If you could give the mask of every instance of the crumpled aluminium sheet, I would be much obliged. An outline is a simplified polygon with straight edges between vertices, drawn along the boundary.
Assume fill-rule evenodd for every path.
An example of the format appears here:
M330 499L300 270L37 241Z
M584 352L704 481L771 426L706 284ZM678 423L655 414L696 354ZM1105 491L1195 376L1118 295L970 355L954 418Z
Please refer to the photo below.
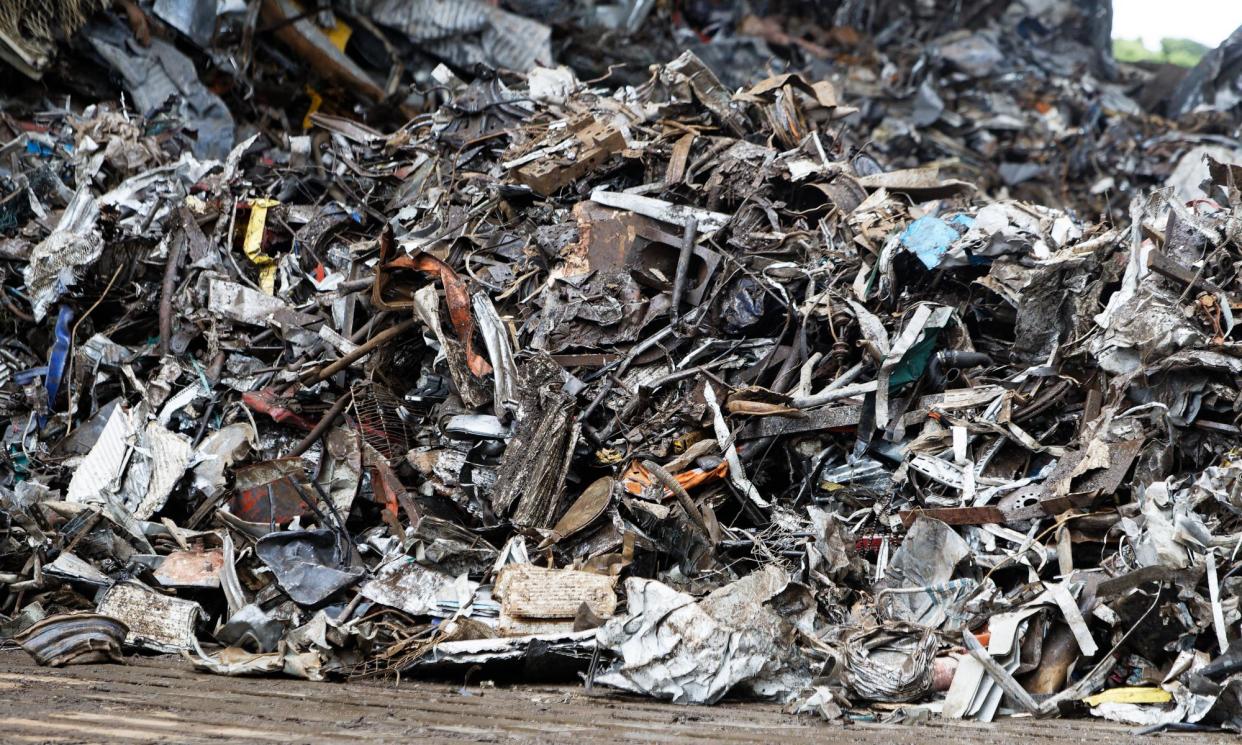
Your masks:
M99 214L98 203L86 185L77 191L62 215L54 231L33 249L23 275L27 292L31 299L35 319L41 321L47 314L48 310L77 280L77 270L94 264L101 254L104 246L102 237L96 226Z
M318 650L298 651L291 645L281 642L276 651L265 653L252 653L237 647L227 647L210 655L206 654L196 643L195 655L182 650L182 656L189 661L198 669L221 675L231 676L284 674L293 677L314 681L324 681L322 656Z
M96 24L87 27L84 33L93 48L123 78L125 88L140 111L146 113L162 105L172 96L178 96L183 118L198 130L193 152L199 157L221 160L227 156L234 143L234 120L227 106L200 81L192 61L167 42L153 37L149 47L143 47L121 29Z
M548 26L508 12L479 0L355 0L352 4L356 12L382 25L398 29L428 52L456 66L465 68L480 64L524 72L537 65L552 66L552 56L550 43L551 31Z
M907 628L891 634L885 628L863 629L845 639L842 657L842 681L851 692L860 699L872 701L900 702L916 700L931 690L933 670L932 660L937 646L936 636L927 630L920 636L912 636Z
M922 518L915 522L886 569L886 587L876 599L884 615L892 619L932 628L944 626L948 629L960 628L964 620L963 607L978 586L975 581L968 579L953 580L954 569L972 554L969 546L952 528L937 520Z
M219 165L213 161L198 161L187 154L178 162L151 170L127 180L97 199L86 184L78 189L64 211L54 231L33 249L23 275L36 320L42 320L58 299L77 282L79 271L96 263L102 254L105 243L97 226L101 207L116 209L127 214L117 223L135 235L154 234L193 184Z
M777 567L767 567L698 601L655 580L631 578L626 581L629 615L608 621L598 632L597 644L620 657L619 663L594 679L596 683L686 704L712 704L736 687L749 682L756 692L787 698L809 682L810 676L775 686L764 685L779 672L788 675L798 667L792 647L782 636L781 618L764 604L788 585L788 576Z
M440 599L452 599L462 606L468 606L478 587L478 583L469 581L464 577L455 577L435 567L425 566L404 555L400 555L379 568L372 579L362 585L359 591L362 596L372 601L400 609L412 615L428 615L438 610Z
M177 206L189 193L192 186L221 164L216 160L198 160L188 153L184 153L178 161L146 171L127 179L99 198L99 206L116 210L123 216L116 222L128 235L136 237L151 237L160 235Z
M141 423L143 414L132 415L118 406L112 413L96 444L79 465L69 485L66 498L70 502L86 504L104 504L114 501L136 520L146 520L163 507L171 493L191 462L193 451L188 437L168 430L157 422Z

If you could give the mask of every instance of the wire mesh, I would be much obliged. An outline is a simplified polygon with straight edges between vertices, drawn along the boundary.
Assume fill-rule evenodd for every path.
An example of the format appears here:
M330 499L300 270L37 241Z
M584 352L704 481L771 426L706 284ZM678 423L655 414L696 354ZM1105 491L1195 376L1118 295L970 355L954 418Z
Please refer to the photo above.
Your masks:
M361 380L353 384L353 400L352 407L364 440L388 459L402 458L411 448L412 433L397 411L402 402L387 387L372 380Z

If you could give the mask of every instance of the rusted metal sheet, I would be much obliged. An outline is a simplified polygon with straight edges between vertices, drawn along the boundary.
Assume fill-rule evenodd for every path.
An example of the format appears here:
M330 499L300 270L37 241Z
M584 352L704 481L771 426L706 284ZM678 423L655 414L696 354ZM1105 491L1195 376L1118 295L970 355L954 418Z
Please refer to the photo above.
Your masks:
M920 517L926 517L938 520L949 525L971 525L996 524L1005 522L1006 516L1004 512L995 506L985 506L981 507L965 507L931 508L907 510L900 513L900 518L904 526L908 528Z
M626 147L625 138L616 126L587 117L571 124L577 130L571 135L578 140L576 156L572 159L564 159L549 155L515 169L515 175L519 181L543 196L549 196L561 188L580 179L601 166L612 156Z
M186 551L175 551L166 556L154 575L161 585L167 587L196 588L220 588L220 571L224 562L223 550L219 549L206 550L198 548Z
M235 493L229 502L230 512L241 519L249 522L285 525L296 517L312 515L313 511L299 493L295 483L302 488L301 494L314 494L309 478L306 474L304 461L300 458L283 458L237 468Z
M599 271L632 270L652 281L659 276L669 281L675 276L682 238L668 233L659 221L630 211L615 209L587 200L575 205L573 211L578 224L580 240L565 250L578 255L582 271ZM694 305L701 303L708 284L721 261L720 254L702 245L694 245L692 253L684 299Z

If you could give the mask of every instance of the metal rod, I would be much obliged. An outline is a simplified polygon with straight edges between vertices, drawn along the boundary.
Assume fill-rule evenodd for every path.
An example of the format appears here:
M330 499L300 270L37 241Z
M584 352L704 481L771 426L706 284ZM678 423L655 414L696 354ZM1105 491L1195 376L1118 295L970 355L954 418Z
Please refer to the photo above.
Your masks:
M286 457L297 457L306 452L327 430L344 411L353 398L352 390L348 390L338 398L309 433L300 441L296 444Z
M365 356L375 348L397 336L412 327L419 321L415 318L411 318L378 334L360 345L353 351L345 355L317 372L313 370L303 377L303 382L309 384L325 380L348 367L354 362Z
M670 314L674 323L679 319L681 301L684 294L686 281L691 257L693 253L698 223L696 218L690 217L685 227L681 249L677 263L672 292Z

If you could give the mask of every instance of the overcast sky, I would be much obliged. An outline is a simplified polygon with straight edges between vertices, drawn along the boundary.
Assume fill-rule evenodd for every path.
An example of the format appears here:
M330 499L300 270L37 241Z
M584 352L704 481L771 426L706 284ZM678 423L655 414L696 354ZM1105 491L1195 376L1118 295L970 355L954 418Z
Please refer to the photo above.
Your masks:
M1113 38L1141 38L1149 48L1158 49L1160 38L1188 38L1214 48L1242 24L1242 0L1114 0Z

